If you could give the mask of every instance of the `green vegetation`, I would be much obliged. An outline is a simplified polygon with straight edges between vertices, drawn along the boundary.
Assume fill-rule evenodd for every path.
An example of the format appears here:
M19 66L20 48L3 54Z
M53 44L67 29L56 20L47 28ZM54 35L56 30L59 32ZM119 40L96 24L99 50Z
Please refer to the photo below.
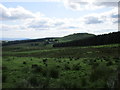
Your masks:
M117 83L117 76L118 72L116 71L120 62L120 58L118 54L117 54L119 49L118 45L107 45L103 46L82 47L65 48L47 49L43 50L19 51L13 51L11 54L11 51L7 51L8 47L2 47L5 48L5 51L3 51L3 65L2 67L3 69L3 88L107 88L118 87L116 83ZM115 83L114 85L110 83Z
M37 48L35 49L37 50L31 49L30 50L25 48L24 50L23 46L20 47L19 45L19 49L13 47L13 49L12 51L12 47L7 47L3 48L3 57L8 56L17 56L22 57L20 56L29 57L27 56L32 57L37 57L52 58L57 57L55 58L64 57L77 57L81 58L88 57L93 58L98 56L99 57L106 56L110 57L114 55L114 56L118 57L119 56L118 49L119 51L119 47L120 45L119 44L115 44L111 45L105 45L99 46L83 47L76 47L60 48L50 48L40 49L39 47Z
M72 34L64 37L60 37L58 38L59 37L53 38L47 38L37 39L23 40L11 41L7 41L9 42L2 41L3 46L8 46L16 44L17 45L23 45L24 47L24 45L28 47L28 46L39 47L47 47L45 48L52 46L54 44L60 42L58 43L62 42L66 42L75 40L79 40L88 38L96 36L94 34L82 33L75 33L77 34Z
M120 32L118 31L119 32L114 32L107 34L99 35L87 38L85 38L77 40L73 40L68 42L56 43L52 46L55 47L72 47L75 46L73 47L78 46L87 46L100 45L115 44L116 44L120 43L120 39L119 41L120 36Z
M120 44L99 45L97 46L87 46L79 47L81 46L75 47L66 47L56 48L52 47L53 43L45 44L45 42L41 42L37 41L38 42L30 42L24 43L12 44L5 46L3 46L3 50L2 57L3 55L2 62L2 71L3 69L2 76L2 84L3 88L104 88L108 89L115 88L119 88L120 80L120 58L119 54L120 50ZM56 40L51 39L53 40L51 42Z
M82 33L75 33L70 35L69 35L58 39L59 42L66 42L75 40L79 40L88 38L96 36L94 34Z

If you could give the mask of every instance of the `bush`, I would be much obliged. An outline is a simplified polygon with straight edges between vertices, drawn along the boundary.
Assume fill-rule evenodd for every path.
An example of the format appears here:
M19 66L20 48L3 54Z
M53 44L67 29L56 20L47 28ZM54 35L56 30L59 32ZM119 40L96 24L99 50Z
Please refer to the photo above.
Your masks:
M113 65L113 62L112 61L108 61L107 66L109 66Z
M65 71L66 70L70 70L71 69L69 65L66 63L64 66Z
M92 81L101 80L99 79L107 80L110 76L112 72L112 71L109 67L104 64L100 64L99 66L93 69L90 77Z
M39 86L39 81L36 75L32 75L28 78L28 82L33 86Z
M29 88L30 85L29 84L27 80L23 79L20 81L19 81L15 84L15 88ZM32 87L32 86L31 85L31 87Z
M23 64L27 64L24 60Z
M65 76L59 80L58 84L60 88L67 88L65 89L69 88L73 88L73 90L76 88L81 88L81 83L80 78L75 78L77 79L73 78L72 79L73 75L65 74L67 75L63 75Z
M47 59L43 59L43 62L46 63L47 61Z
M22 79L22 80L17 82L15 85L16 87L14 88L44 88L48 87L49 83L49 79L45 78L41 76L38 76L34 74L31 74L30 77L29 75L27 79Z
M48 72L50 77L54 78L58 78L60 73L59 69L58 69L55 67L50 67L50 68Z
M2 75L2 81L3 83L6 82L7 76L4 72Z
M2 69L3 71L9 69L7 67L3 66L2 65Z
M74 65L73 66L73 70L80 70L81 66L78 64Z
M32 67L33 72L37 72L38 73L43 71L43 70L42 66L38 66L37 64L33 64Z
M88 83L87 78L83 77L82 79L81 77L81 83L82 87L84 87L88 85Z

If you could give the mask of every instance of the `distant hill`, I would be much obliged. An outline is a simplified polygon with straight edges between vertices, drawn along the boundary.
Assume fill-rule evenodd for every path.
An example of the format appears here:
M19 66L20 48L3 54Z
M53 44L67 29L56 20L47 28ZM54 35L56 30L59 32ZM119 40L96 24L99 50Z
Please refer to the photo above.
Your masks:
M38 43L43 43L44 45L55 42L55 38L43 38L41 39L31 39L25 40L21 40L11 41L5 42L1 45L6 46L16 44L23 44L30 43L32 47L33 45L34 47L34 43L36 47Z
M86 46L99 45L114 44L120 43L120 32L112 32L114 33L105 34L92 37L79 40L70 41L68 42L57 43L52 46L54 47L66 47L81 46Z
M59 42L66 42L70 41L83 39L88 38L95 36L94 34L84 33L76 33L66 36L63 37L59 39L58 38Z
M0 38L0 40L5 41L9 41L22 40L28 40L28 38Z
M38 45L39 47L38 43L39 44L41 45L39 46L44 46L50 44L54 44L58 42L66 42L70 41L83 39L95 36L94 34L82 33L75 33L77 34L72 34L67 36L61 37L48 38L34 39L30 39L26 40L28 39L24 40L19 40L4 42L2 45L4 46L16 44L21 44L28 43L32 45L33 47L34 45L32 44L35 44L36 47Z

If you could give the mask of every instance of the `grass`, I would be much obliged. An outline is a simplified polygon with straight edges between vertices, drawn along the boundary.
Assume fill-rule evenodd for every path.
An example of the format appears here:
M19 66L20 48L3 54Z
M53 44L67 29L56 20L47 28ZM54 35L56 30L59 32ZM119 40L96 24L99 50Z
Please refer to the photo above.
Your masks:
M22 46L20 47L20 51L14 51L17 50L13 47L3 47L3 57L2 62L3 78L3 82L2 84L3 88L108 88L117 87L119 86L116 80L118 80L117 77L119 71L120 63L120 58L118 53L120 49L119 48L119 44L116 44L112 45L93 46L89 47L79 47L59 48L49 48L39 49L39 47L35 50L33 49L26 51L26 49L21 49L24 47ZM115 83L114 85L111 83Z

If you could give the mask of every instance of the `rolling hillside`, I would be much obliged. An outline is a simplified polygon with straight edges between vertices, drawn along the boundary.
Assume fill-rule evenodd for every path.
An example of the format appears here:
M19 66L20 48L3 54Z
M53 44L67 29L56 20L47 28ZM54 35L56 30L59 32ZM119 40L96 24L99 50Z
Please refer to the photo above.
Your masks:
M45 46L49 46L54 44L58 42L60 43L61 42L66 42L70 41L83 39L95 36L94 34L82 33L75 33L77 34L73 34L66 36L59 38L61 37L47 38L35 39L21 40L11 41L5 42L4 41L2 45L5 46L7 46L17 44L18 46L18 44L22 45L26 45L27 43L27 46L41 46L41 47Z
M66 36L63 37L59 39L58 38L59 42L66 42L70 41L83 39L88 38L95 36L94 34L84 33L76 33Z
M119 41L120 36L120 32L112 32L114 33L105 34L92 37L79 40L70 41L68 42L57 43L52 46L55 47L66 47L81 46L85 46L100 45L112 44L116 44L120 43L120 39Z
M70 47L68 46L59 48L59 47L55 48L51 46L58 41L61 38L46 38L44 39L26 40L20 41L6 42L6 45L8 44L8 46L4 46L2 48L2 61L2 73L2 87L6 89L9 88L13 88L11 89L18 88L23 88L27 89L32 88L45 89L50 88L61 88L65 89L65 90L70 88L74 89L79 88L92 88L96 89L105 88L105 89L118 88L120 83L118 76L120 76L120 58L119 54L120 50L120 44L113 44L96 46L89 46L89 47L84 45L82 48L81 46L75 47ZM119 33L112 33L110 34L102 35L93 37L86 39L82 39L83 44L87 44L93 42L99 43L107 40L115 43L119 41ZM108 44L108 41L104 43ZM74 40L77 41L82 41L80 40ZM112 82L114 84L111 84L111 80ZM80 43L76 42L78 43L73 43L75 44ZM70 42L65 42L68 43Z

